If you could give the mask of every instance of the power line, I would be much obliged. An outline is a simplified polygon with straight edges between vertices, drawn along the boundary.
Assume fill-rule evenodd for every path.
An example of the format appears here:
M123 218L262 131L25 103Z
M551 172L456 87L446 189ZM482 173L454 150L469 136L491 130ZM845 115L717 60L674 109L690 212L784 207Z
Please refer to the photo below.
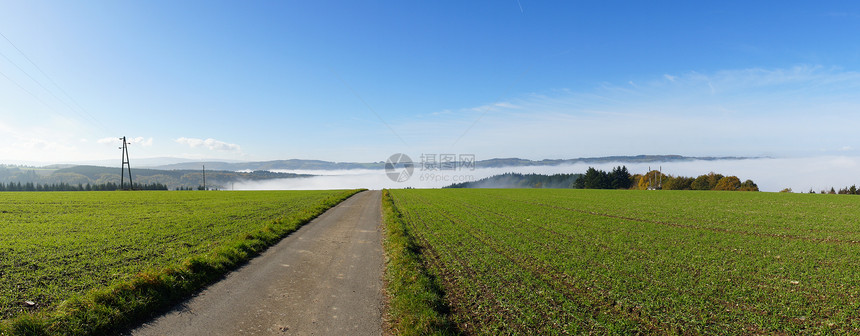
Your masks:
M0 70L0 74L23 91L32 97L37 101L46 107L49 111L66 119L70 121L74 120L68 116L62 113L57 112L52 106L48 104L42 99L13 79L1 71Z
M76 114L83 118L95 122L103 131L108 129L97 119L89 113L70 95L50 76L46 73L6 36L0 32L0 35L28 61L34 67L58 89L74 104L78 107L79 111L62 99L56 95L53 91L49 89L38 80L7 56L0 51L0 55L17 68L33 81L57 100L67 107ZM35 97L34 93L30 93L30 95ZM16 83L19 87L23 88L22 86ZM7 79L10 77L4 75ZM41 102L45 105L44 101ZM57 112L52 109L52 111Z
M61 99L39 81L36 79L25 70L6 55L0 51L0 56L1 56L23 73L40 87L47 92L58 101L62 103L72 111L77 114L81 117L86 117L77 111L71 106L63 100Z
M77 106L82 110L86 110L60 86L57 83L53 78L46 73L34 62L19 48L7 37L0 31L0 35L11 45L31 64L45 77L49 79L54 86L56 87Z
M57 114L60 114L56 111L49 105L40 98L24 87L19 83L11 78L1 71L0 70L0 75L1 75L17 86L22 90L27 93L35 99L45 106L51 111ZM69 117L67 116L63 116L67 118Z

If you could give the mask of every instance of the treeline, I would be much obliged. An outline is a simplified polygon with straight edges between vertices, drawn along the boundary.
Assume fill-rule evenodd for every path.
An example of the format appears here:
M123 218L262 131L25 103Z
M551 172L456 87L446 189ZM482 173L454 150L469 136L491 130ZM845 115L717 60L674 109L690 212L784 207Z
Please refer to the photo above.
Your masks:
M200 185L195 188L191 187L184 187L184 186L176 188L172 190L181 191L206 190L222 190L216 186L217 187L206 187L202 185Z
M860 188L856 187L856 184L851 186L842 188L838 190L832 187L829 191L825 190L821 190L819 194L838 194L845 195L843 194L852 195L860 195ZM780 192L792 192L791 188L786 188ZM808 193L813 194L817 193L813 189L809 189Z
M443 188L560 188L593 189L687 190L755 191L759 191L758 187L753 181L748 179L742 182L737 176L726 176L713 172L695 177L676 176L664 174L657 170L653 170L645 174L639 174L631 175L626 166L617 166L609 172L590 167L586 170L585 174L559 174L551 175L507 173L493 176L475 181L452 184ZM853 193L860 194L860 190L853 186L840 191L839 193Z
M748 179L742 182L737 176L726 176L713 172L693 178L693 177L676 176L661 174L661 172L655 170L643 175L636 175L632 178L637 182L637 189L644 189L681 190L710 190L733 191L759 191L758 187L753 181Z
M55 185L64 183L73 187L90 185L119 184L121 180L120 168L89 166L53 166L41 168L35 168L20 166L0 165L0 183L19 183L23 185L29 182L35 185ZM145 169L131 169L135 181L143 185L162 184L171 190L188 189L195 189L203 184L203 170L167 170ZM206 184L208 188L226 189L236 182L311 176L288 173L280 173L264 171L238 172L207 170L205 174Z
M675 176L664 174L657 170L653 170L643 175L639 174L631 175L625 166L619 166L608 172L589 167L582 177L574 182L573 187L580 189L639 189L644 190L648 189L655 190L710 190L733 191L760 191L753 181L748 179L742 182L737 176L725 176L714 172L696 177Z
M573 187L579 189L629 189L633 183L632 177L625 166L619 166L608 172L589 167L584 175L579 179L574 182Z
M579 174L556 174L552 175L532 174L507 173L499 175L496 175L475 181L456 183L443 188L571 188L576 180L583 175Z
M118 184L110 182L101 184L79 184L75 185L67 183L44 184L29 182L24 183L18 182L10 182L5 184L0 181L0 192L5 191L24 191L22 192L32 191L36 192L43 191L114 191L120 189ZM166 185L159 183L144 184L134 183L133 190L169 190Z

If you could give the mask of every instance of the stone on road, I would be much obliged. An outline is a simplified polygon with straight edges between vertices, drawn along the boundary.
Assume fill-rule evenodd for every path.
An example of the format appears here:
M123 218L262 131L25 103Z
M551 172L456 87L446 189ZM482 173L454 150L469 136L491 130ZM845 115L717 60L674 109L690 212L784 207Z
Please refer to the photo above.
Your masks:
M353 196L293 233L242 267L165 314L131 331L132 335L382 335L382 284L383 258L381 242L380 191L366 191Z

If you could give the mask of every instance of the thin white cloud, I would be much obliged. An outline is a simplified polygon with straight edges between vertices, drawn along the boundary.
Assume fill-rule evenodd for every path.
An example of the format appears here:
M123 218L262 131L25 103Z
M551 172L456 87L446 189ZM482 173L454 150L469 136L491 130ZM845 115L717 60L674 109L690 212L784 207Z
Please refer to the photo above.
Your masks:
M860 96L855 95L860 88L860 73L818 66L798 66L784 69L740 69L706 73L692 72L671 76L673 82L663 75L637 80L636 88L627 81L615 84L605 83L591 90L578 91L564 90L528 94L511 98L505 102L451 110L461 112L408 121L394 125L411 145L429 153L451 151L474 153L486 158L520 156L537 159L559 157L619 155L651 153L693 155L797 156L817 153L819 148L828 148L828 153L835 153L852 141L853 125L860 124ZM482 116L479 120L474 112Z
M152 146L153 142L153 138L151 137L147 139L148 138L141 137L137 137L129 140L130 143L132 143L140 145L144 147L147 147Z
M460 109L462 111L476 112L480 113L493 112L502 110L507 109L518 109L522 107L509 101L504 101L502 102L498 102L490 104L487 104L470 108Z
M664 74L663 77L671 82L675 82L676 81L678 77L667 74Z
M106 138L102 138L97 140L97 143L102 144L110 145L119 143L119 139L115 137L108 137Z
M182 137L175 140L178 143L187 145L192 148L206 148L210 150L225 151L230 151L237 152L241 151L241 147L237 144L232 144L210 138L206 139L192 138L188 138Z
M55 137L43 136L38 136L44 132L38 131L31 134L0 124L0 129L5 136L0 138L0 158L14 158L24 160L36 160L43 156L57 160L63 160L67 159L63 154L74 153L79 149L76 146L70 145L66 142L61 140L56 140Z
M135 144L144 147L148 147L152 146L153 142L154 141L152 137L148 138L142 137L133 137L131 138L127 138L127 142L130 144ZM108 145L112 145L121 144L121 138L113 137L108 137L106 138L102 138L95 141L100 144Z
M500 102L493 105L496 107L502 108L515 109L520 108L520 107L509 102Z

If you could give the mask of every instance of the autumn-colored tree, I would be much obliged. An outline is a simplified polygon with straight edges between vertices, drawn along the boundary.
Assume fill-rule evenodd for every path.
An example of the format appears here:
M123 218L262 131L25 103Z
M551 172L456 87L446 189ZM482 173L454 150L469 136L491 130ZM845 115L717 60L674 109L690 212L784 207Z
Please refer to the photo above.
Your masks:
M724 176L720 174L717 174L713 172L711 172L707 175L708 177L709 190L714 190L716 187L718 183Z
M691 177L686 177L680 176L678 177L673 177L668 179L664 178L663 187L664 190L692 190L691 184L695 179Z
M664 183L668 175L662 174L657 170L653 170L640 177L638 184L638 189L643 190L647 189L650 187L656 187L659 185L661 178L661 174Z
M757 186L753 181L748 179L741 184L741 187L737 190L742 191L759 191L758 187Z
M639 174L633 174L631 177L631 189L640 189L639 186L639 182L640 182L643 175Z
M713 189L713 190L734 191L739 190L741 186L741 182L738 177L734 176L727 176L729 177L724 177L719 180Z
M708 175L701 175L694 179L691 183L691 189L694 190L710 190L711 188L708 181L709 178Z

